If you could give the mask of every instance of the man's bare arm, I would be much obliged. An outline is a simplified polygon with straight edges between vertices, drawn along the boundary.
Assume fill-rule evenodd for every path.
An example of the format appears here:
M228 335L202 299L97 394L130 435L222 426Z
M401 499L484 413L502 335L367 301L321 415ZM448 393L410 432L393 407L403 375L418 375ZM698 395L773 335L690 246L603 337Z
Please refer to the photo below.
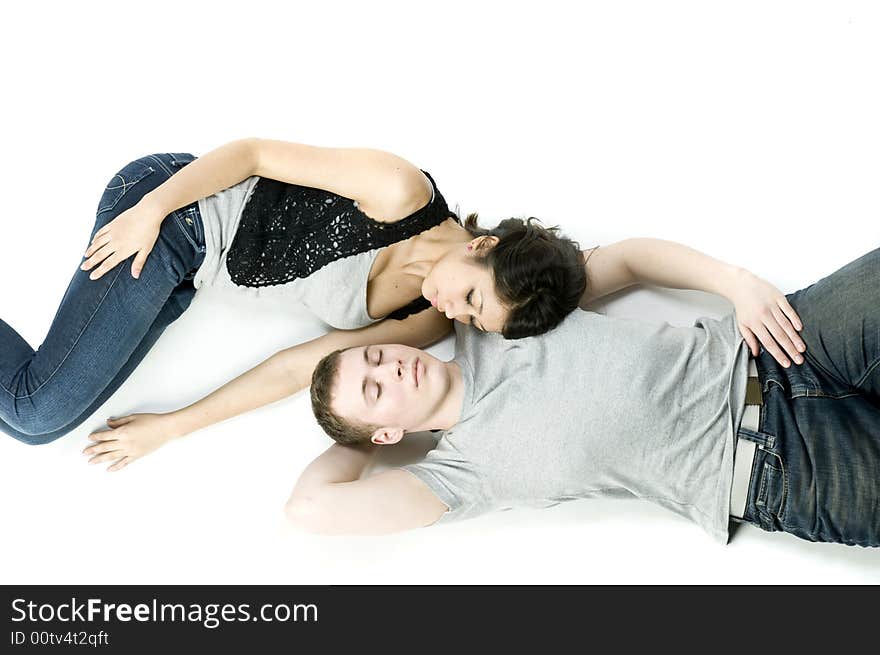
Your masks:
M359 479L378 447L370 443L357 446L333 445L306 468L297 483L286 506L286 514L293 525L307 531L322 534L351 534L370 535L390 533L427 526L437 521L448 509L421 480L404 470L394 469Z

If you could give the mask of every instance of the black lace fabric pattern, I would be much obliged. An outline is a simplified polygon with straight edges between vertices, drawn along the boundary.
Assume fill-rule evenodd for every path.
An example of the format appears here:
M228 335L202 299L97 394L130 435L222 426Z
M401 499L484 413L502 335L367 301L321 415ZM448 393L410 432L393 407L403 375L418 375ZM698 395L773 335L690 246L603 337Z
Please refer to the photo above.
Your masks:
M439 224L452 215L436 187L433 201L404 219L393 223L379 223L366 216L352 200L324 190L260 178L257 182L245 207L227 256L227 266L232 281L240 286L259 287L284 284L298 278L304 278L331 262L407 239Z

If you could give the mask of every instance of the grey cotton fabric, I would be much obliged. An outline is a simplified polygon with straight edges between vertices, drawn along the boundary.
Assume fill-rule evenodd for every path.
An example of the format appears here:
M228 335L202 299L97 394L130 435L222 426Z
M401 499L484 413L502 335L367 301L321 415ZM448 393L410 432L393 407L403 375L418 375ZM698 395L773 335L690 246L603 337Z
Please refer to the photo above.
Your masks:
M547 507L569 500L597 497L639 498L651 501L700 525L717 543L728 544L729 497L732 481L735 434L743 416L749 353L732 313L718 319L700 316L691 327L680 327L575 310L557 328L542 336L511 340L456 323L456 361L461 367L464 389L461 420L445 433L422 462L401 467L417 476L449 509L437 523L469 518L491 511L521 506Z
M259 178L252 176L229 188L199 200L198 204L205 231L205 258L193 281L195 288L212 287L227 289L257 297L275 297L302 304L329 326L340 329L355 329L381 320L370 317L367 310L367 285L372 265L381 248L375 249L331 262L307 277L296 279L284 284L261 287L249 287L237 285L232 281L227 266L226 259L246 204Z

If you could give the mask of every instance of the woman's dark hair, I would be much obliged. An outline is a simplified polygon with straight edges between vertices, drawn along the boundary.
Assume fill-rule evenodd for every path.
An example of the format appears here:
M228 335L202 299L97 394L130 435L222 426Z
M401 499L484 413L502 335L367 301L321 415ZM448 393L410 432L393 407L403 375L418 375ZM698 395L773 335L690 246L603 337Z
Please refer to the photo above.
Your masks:
M483 256L484 263L493 271L496 289L502 303L509 308L509 315L502 329L503 336L509 340L542 334L554 328L572 311L577 308L586 288L587 282L584 260L578 243L557 233L558 227L544 228L537 218L507 218L493 229L482 229L477 224L478 215L474 213L467 216L464 227L474 237L493 236L498 238L498 244Z

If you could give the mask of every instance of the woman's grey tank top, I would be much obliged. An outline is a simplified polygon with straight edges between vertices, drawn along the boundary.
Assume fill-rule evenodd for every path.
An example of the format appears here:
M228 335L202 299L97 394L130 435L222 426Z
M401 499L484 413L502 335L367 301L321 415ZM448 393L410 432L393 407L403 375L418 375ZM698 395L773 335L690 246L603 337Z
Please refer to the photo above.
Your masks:
M332 259L304 276L278 282L238 284L230 274L229 258L231 250L235 257L235 238L241 226L243 215L262 177L252 176L233 186L198 201L205 232L205 258L193 281L196 289L207 287L231 289L257 297L278 297L302 304L328 325L340 329L355 329L380 320L370 316L367 310L367 286L372 265L381 249L389 243L405 239L452 216L431 177L426 174L432 185L432 197L428 205L417 212L420 216L418 226L411 220L416 214L395 223L372 225L368 229L384 231L382 246L368 247L379 240L362 239L362 243L348 250L362 250L353 254ZM297 192L321 194L329 205L359 212L356 202L327 192L265 179L266 183L282 188L287 197L284 207L274 207L273 225L297 222L296 201ZM248 253L250 269L255 270L253 259L269 255L267 245L267 253ZM262 229L251 220L250 229ZM408 223L411 228L396 229ZM298 203L306 207L308 202ZM234 275L237 281L242 275Z

